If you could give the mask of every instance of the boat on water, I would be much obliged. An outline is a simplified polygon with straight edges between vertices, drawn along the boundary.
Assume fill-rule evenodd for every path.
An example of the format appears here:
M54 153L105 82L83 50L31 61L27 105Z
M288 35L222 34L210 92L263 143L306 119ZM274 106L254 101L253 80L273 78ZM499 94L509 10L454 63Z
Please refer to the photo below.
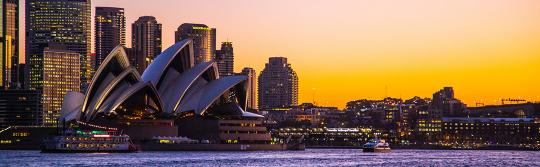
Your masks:
M49 136L44 139L41 147L41 151L45 153L120 153L135 152L138 150L135 146L131 141L129 136L124 134L119 134L115 131L109 131L89 130L85 131L81 130L68 130L63 132L59 135Z
M365 144L364 144L362 148L363 152L390 152L391 150L388 143L384 140L375 138L370 140Z

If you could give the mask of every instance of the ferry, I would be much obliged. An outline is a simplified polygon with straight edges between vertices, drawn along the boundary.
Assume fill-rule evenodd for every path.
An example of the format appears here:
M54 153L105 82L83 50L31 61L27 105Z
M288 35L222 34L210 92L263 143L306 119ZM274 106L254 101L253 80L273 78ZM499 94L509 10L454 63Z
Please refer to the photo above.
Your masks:
M131 152L135 152L138 150L135 146L131 141L129 136L124 134L119 134L115 131L102 131L94 130L90 131L76 130L68 130L59 135L51 136L44 139L40 150L44 153L112 153Z
M365 144L362 146L363 152L390 152L391 150L388 143L383 140L375 138L370 140Z

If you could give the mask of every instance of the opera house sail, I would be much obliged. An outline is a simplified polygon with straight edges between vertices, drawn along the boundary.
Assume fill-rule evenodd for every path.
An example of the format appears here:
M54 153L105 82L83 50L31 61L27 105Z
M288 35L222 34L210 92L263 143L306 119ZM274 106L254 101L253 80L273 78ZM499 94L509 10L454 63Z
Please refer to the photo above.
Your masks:
M213 61L194 64L193 45L191 40L187 39L178 42L165 50L145 69L142 75L130 64L123 47L118 46L105 58L97 70L85 94L78 92L67 92L62 105L61 117L59 121L73 123L80 125L88 125L113 127L121 129L135 139L143 140L158 136L184 136L200 140L208 140L214 143L269 143L270 135L262 124L262 115L246 112L247 94L247 76L234 76L220 77L217 64Z

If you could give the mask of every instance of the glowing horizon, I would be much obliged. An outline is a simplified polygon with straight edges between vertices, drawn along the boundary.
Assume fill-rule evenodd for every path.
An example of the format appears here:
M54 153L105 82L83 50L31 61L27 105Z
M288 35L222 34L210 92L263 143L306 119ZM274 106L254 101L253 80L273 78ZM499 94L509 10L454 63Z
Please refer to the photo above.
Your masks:
M259 1L245 0L218 1L204 0L155 0L151 2L143 0L92 0L92 16L96 6L121 7L125 9L127 46L131 45L131 25L139 16L148 15L155 16L159 22L163 24L163 49L174 43L174 32L181 23L201 23L217 29L218 42L231 41L235 50L235 72L239 72L243 67L252 67L259 73L268 61L268 57L279 56L287 57L293 68L299 76L300 97L299 102L311 102L314 98L318 105L344 107L346 102L359 99L381 99L387 96L408 99L414 96L429 97L435 92L446 86L454 87L456 97L472 107L477 102L488 104L500 104L499 98L519 98L531 101L540 101L540 0L522 0L518 1L502 0L483 1L479 0L457 0L453 1L429 0L392 1L346 0L335 1L313 0L263 0ZM24 10L21 6L21 25L24 25ZM21 27L21 39L25 28ZM21 53L25 52L21 44Z

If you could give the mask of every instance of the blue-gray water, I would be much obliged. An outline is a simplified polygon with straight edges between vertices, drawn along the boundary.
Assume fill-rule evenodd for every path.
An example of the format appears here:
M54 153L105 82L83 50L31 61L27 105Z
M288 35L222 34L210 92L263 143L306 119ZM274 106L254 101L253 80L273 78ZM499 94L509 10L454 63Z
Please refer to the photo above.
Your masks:
M0 150L0 166L20 166L24 167L33 166L43 167L48 166L109 166L114 167L127 166L131 167L140 166L475 166L540 166L540 152L530 151L476 151L440 150L394 150L390 153L364 153L360 150L350 149L309 149L305 151L259 152L150 152L128 153L102 154L45 154L38 151L4 151Z

